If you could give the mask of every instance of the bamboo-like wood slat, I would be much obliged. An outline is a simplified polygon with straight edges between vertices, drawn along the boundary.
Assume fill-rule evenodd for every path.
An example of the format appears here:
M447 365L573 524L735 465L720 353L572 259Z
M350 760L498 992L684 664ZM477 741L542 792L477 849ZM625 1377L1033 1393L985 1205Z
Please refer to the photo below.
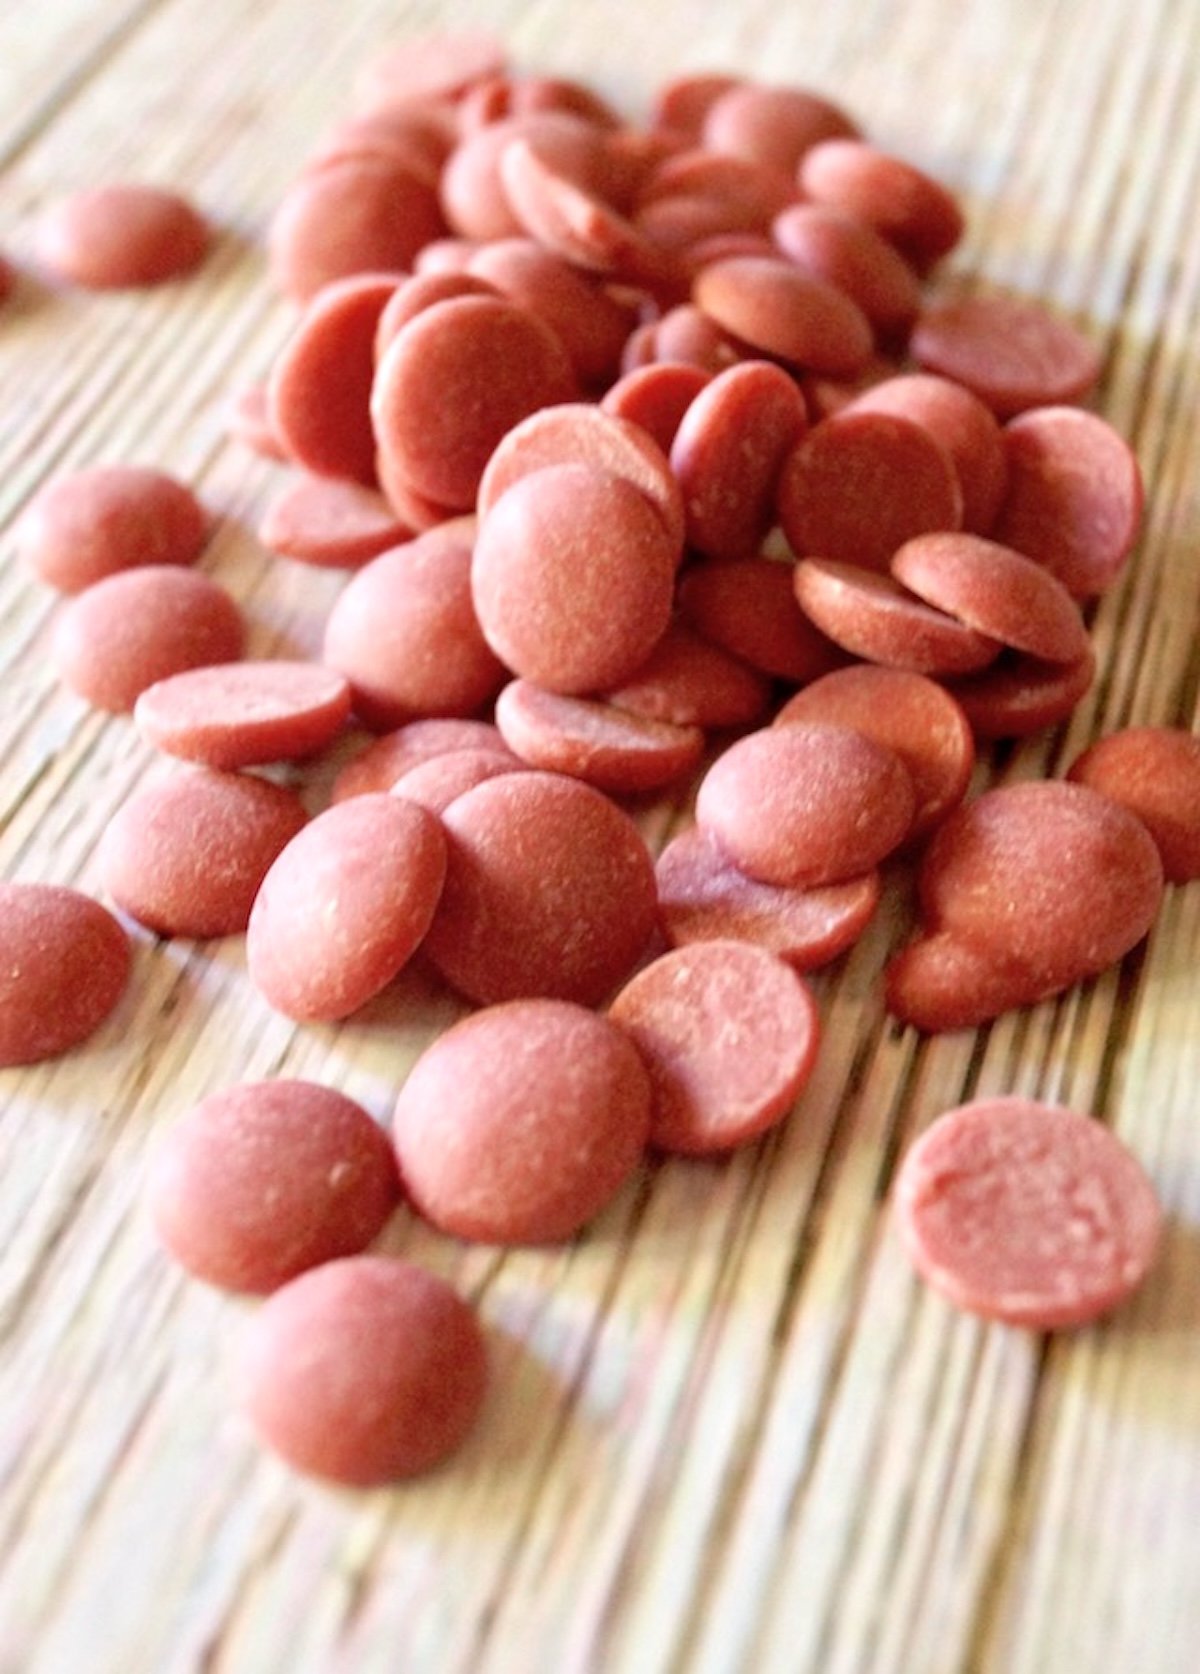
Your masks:
M493 1351L493 1388L478 1432L445 1469L396 1491L350 1494L301 1480L259 1451L230 1399L229 1359L248 1309L183 1277L155 1245L140 1205L145 1162L168 1125L211 1089L258 1075L307 1075L344 1089L384 1120L414 1054L461 1010L420 976L407 976L346 1025L301 1028L272 1013L245 981L241 943L136 940L134 980L118 1012L87 1045L58 1061L0 1077L0 1674L1045 1674L1191 1674L1200 1664L1200 993L1200 887L1172 889L1147 944L1102 979L980 1031L922 1039L884 1015L878 973L909 927L909 895L897 882L860 946L816 979L825 1037L817 1071L788 1122L760 1143L717 1163L657 1160L570 1246L506 1251L454 1244L401 1214L387 1242L449 1276L480 1305ZM986 754L977 783L1057 772L1093 736L1136 721L1196 727L1200 658L1200 9L1194 0L799 0L799 4L522 0L47 0L0 16L0 247L30 265L36 213L75 186L134 176L179 186L215 219L221 236L196 277L155 291L88 295L26 278L0 314L0 839L0 875L98 887L93 856L105 823L154 765L128 720L97 715L57 686L46 656L54 600L18 564L10 528L34 490L61 471L107 459L154 463L192 483L220 520L204 562L245 608L256 654L314 654L339 579L269 558L252 532L281 477L226 436L227 399L269 366L290 318L266 282L261 239L273 206L373 52L415 30L482 24L503 33L519 66L584 78L636 118L660 81L686 68L722 68L820 89L846 105L880 143L930 170L963 196L970 227L950 273L1044 299L1105 348L1098 408L1137 448L1149 492L1142 540L1120 584L1090 612L1101 676L1067 727ZM1164 1253L1144 1290L1108 1323L1052 1338L980 1323L921 1287L900 1252L886 1202L897 1156L934 1115L969 1096L1004 1090L1094 1111L1148 1168L1168 1215ZM686 813L666 802L638 815L654 847Z

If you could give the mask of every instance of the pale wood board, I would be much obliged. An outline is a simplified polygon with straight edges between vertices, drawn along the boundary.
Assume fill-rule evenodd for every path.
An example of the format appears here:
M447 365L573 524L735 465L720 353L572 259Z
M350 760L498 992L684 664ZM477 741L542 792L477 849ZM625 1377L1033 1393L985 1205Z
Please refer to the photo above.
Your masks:
M257 1450L230 1400L229 1357L247 1310L180 1277L153 1243L139 1204L145 1162L163 1128L212 1088L262 1074L306 1074L345 1088L382 1120L413 1056L460 1008L412 976L346 1026L301 1029L272 1014L245 982L239 944L137 941L135 980L117 1014L83 1051L0 1080L0 1669L5 1674L297 1674L315 1670L514 1674L688 1670L711 1674L1184 1674L1200 1665L1195 1529L1200 1492L1200 1143L1195 1113L1200 1075L1200 891L1172 890L1147 946L1099 982L979 1033L922 1041L884 1017L877 975L909 923L899 882L863 943L816 982L826 1031L819 1068L788 1124L724 1164L653 1163L573 1246L506 1253L458 1246L400 1220L388 1242L451 1276L480 1302L493 1341L494 1391L477 1435L445 1471L395 1493L344 1495L298 1480ZM247 607L256 651L314 653L337 580L269 559L252 533L280 475L226 438L225 401L269 365L289 318L265 283L260 241L272 207L373 50L415 29L485 22L507 35L519 64L588 78L636 117L659 81L683 68L728 67L833 93L881 140L961 191L971 226L953 273L1039 295L1082 324L1107 350L1099 407L1136 445L1149 487L1144 535L1127 575L1093 612L1102 676L1067 728L989 757L979 779L1054 773L1096 733L1133 721L1196 725L1199 615L1200 8L1190 0L875 0L727 6L344 0L49 0L0 19L0 244L25 262L37 209L72 186L128 174L177 183L216 217L224 234L201 275L155 293L85 297L27 280L0 317L0 526L55 472L102 459L143 459L192 480L221 521L205 563ZM1048 1340L959 1316L914 1280L887 1219L896 1155L937 1112L969 1095L1018 1091L1094 1109L1145 1161L1170 1216L1164 1255L1147 1288L1108 1325ZM127 722L93 715L57 687L44 654L55 602L14 563L11 533L0 549L0 869L97 889L92 855L107 818L155 765ZM642 816L655 845L682 815L666 805Z

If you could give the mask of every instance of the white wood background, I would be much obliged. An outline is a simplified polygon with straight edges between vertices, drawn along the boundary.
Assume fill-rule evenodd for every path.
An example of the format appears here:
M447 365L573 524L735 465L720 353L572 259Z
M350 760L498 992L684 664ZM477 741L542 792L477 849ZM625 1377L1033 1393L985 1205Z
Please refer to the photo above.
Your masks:
M84 1051L0 1081L0 1665L1 1674L375 1674L734 1674L1191 1674L1200 1664L1200 1003L1200 888L1173 891L1147 947L1098 983L982 1032L923 1042L884 1019L876 976L907 924L898 887L863 945L817 984L827 1035L817 1075L785 1128L724 1164L657 1163L572 1247L511 1253L455 1246L401 1220L391 1242L452 1276L480 1301L494 1342L495 1387L478 1434L450 1467L402 1491L351 1496L302 1482L259 1453L229 1403L228 1361L245 1309L179 1277L153 1245L138 1205L145 1157L164 1128L208 1090L252 1075L307 1074L343 1087L383 1119L412 1055L456 1010L409 977L351 1025L298 1029L270 1013L244 982L240 944L138 943L135 981L117 1014ZM1067 729L988 759L988 774L1052 772L1097 733L1133 721L1196 724L1200 612L1200 7L1192 0L776 0L453 4L443 0L7 0L0 15L0 244L23 261L37 208L73 186L136 174L188 190L224 229L206 269L188 284L140 295L57 295L28 278L0 315L0 529L55 472L104 459L152 462L191 480L222 521L206 562L247 606L256 651L313 650L337 580L266 559L251 532L279 477L224 436L227 395L268 366L288 321L264 283L260 240L270 209L373 50L413 29L481 21L503 30L520 65L586 77L636 116L659 80L684 68L725 67L829 90L884 144L928 167L964 194L971 230L954 268L1044 297L1085 326L1108 351L1099 407L1137 446L1150 490L1144 538L1125 579L1094 614L1102 677ZM1004 1090L1054 1097L1100 1113L1148 1166L1171 1217L1163 1259L1143 1294L1108 1325L1050 1341L960 1317L913 1281L884 1206L896 1154L935 1113L971 1094ZM97 716L57 689L44 657L53 600L21 572L0 536L0 873L96 886L92 857L105 820L154 765L127 722ZM656 843L676 815L664 806L644 819Z

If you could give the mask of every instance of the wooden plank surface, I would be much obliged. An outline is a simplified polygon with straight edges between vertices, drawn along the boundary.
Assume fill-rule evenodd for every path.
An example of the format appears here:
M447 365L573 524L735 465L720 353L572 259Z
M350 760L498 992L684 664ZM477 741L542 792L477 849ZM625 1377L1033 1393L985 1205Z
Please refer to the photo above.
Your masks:
M228 1360L247 1310L179 1277L153 1245L138 1205L145 1160L163 1128L211 1088L260 1074L309 1074L346 1089L382 1119L413 1055L459 1008L413 976L343 1027L296 1029L247 989L239 945L137 940L136 979L117 1014L82 1052L0 1080L0 1670L5 1674L273 1673L554 1674L582 1671L820 1674L1190 1674L1200 1663L1195 1527L1200 1488L1199 890L1172 890L1148 945L1099 982L981 1032L922 1042L884 1017L877 977L910 911L899 883L861 946L817 982L827 1038L816 1076L786 1127L724 1164L657 1162L570 1248L509 1252L457 1246L401 1219L388 1244L429 1261L479 1300L494 1343L495 1387L480 1431L448 1469L399 1493L343 1495L297 1480L256 1450L229 1400ZM273 204L373 50L411 29L485 21L505 33L521 65L587 77L634 116L669 73L713 65L825 89L854 110L880 142L927 166L964 195L971 230L950 266L961 283L1002 282L1055 303L1107 349L1099 407L1137 445L1150 496L1137 560L1093 615L1102 676L1067 728L989 757L979 781L1054 772L1093 735L1133 721L1195 725L1200 674L1200 219L1200 7L1191 0L875 0L727 6L391 0L55 0L0 20L0 242L21 261L38 207L74 185L127 174L175 182L220 220L224 236L200 276L155 294L82 297L28 280L0 317L0 528L57 471L106 458L154 462L193 481L222 521L206 563L246 606L256 651L313 651L337 581L268 560L252 530L279 477L225 438L227 395L269 365L288 319L265 285L259 240ZM1048 1341L959 1316L915 1283L887 1222L886 1197L897 1154L937 1111L969 1095L1003 1089L1095 1109L1143 1158L1170 1215L1164 1255L1146 1290L1109 1325ZM15 564L9 534L0 549L0 869L95 889L94 848L107 819L153 766L128 723L95 716L57 688L44 658L53 603ZM656 845L681 815L664 805L642 821Z

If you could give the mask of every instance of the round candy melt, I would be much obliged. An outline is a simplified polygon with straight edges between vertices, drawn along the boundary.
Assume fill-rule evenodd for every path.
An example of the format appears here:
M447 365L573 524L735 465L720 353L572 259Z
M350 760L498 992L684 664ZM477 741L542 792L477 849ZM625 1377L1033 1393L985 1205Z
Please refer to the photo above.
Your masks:
M723 94L744 84L741 77L728 73L694 72L669 79L657 90L652 116L653 127L670 134L677 133L692 139L698 138L707 118L708 113Z
M466 296L497 296L497 290L487 281L473 277L464 271L420 273L401 278L379 316L374 335L373 353L375 362L380 361L393 340L407 323L436 303Z
M410 538L411 532L380 493L350 480L301 473L292 477L267 507L258 529L260 542L272 552L318 567L354 569Z
M691 403L710 380L710 375L701 368L678 362L654 362L628 371L606 391L600 404L601 411L638 425L650 435L665 453L669 451L683 417Z
M148 286L186 274L199 265L208 249L209 233L205 221L182 194L143 183L122 182L104 185L75 193L50 208L41 219L36 238L37 256L59 278L92 290Z
M655 922L654 866L639 831L627 814L594 788L558 774L531 771L505 774L483 782L451 803L442 817L448 840L447 876L442 896L424 950L448 983L481 1005L523 997L553 997L598 1004L628 973L650 938Z
M400 274L358 274L326 285L312 298L294 333L273 365L267 392L271 426L290 457L307 470L322 475L353 480L371 487L375 481L375 441L368 410L374 371L375 333L379 318L400 281Z
M672 621L644 664L625 680L605 694L607 703L636 715L677 726L713 728L744 728L761 722L771 707L771 686L763 674L677 620Z
M606 385L613 379L632 320L631 312L561 257L530 240L512 239L485 244L470 260L468 272L489 282L505 295L532 310L559 334L582 383Z
M601 407L569 402L537 410L506 434L490 458L480 483L477 512L482 520L511 487L532 474L557 465L581 465L618 477L639 490L658 513L677 552L683 542L684 514L680 490L662 448L636 424L614 416Z
M472 509L485 464L505 433L537 408L570 399L575 391L574 373L560 338L530 311L498 297L466 296L432 305L407 323L391 341L377 368L371 398L371 416L378 445L380 477L386 492L392 479L429 500L462 510Z
M60 677L76 693L97 708L116 713L132 711L140 694L154 683L188 669L231 662L240 657L244 641L244 625L236 604L221 586L204 574L172 565L154 565L109 575L65 603L54 625L52 657Z
M742 350L717 324L698 308L690 304L682 304L670 309L658 320L648 322L630 335L622 356L622 371L626 373L637 368L657 363L685 364L714 376L742 360Z
M584 181L600 180L605 170L607 155L606 136L592 124L563 111L543 111L503 117L465 135L447 159L438 189L449 226L464 239L488 241L524 235L524 230L513 209L501 175L502 160L511 143L520 138L535 139L540 155L553 159L558 170Z
M886 1006L894 1016L924 1032L935 1033L978 1027L1009 1011L1035 1002L1045 996L1042 986L1031 979L1025 967L988 942L975 942L951 931L939 930L918 937L900 950L888 964L885 977Z
M458 1023L435 1041L415 1064L399 1095L393 1120L393 1135L403 1181L414 1204L437 1227L456 1236L500 1243L534 1243L568 1238L603 1208L629 1176L644 1151L650 1121L650 1085L639 1054L626 1036L601 1016L564 1000L530 999L488 1008Z
M1004 430L1008 487L1000 510L997 537L1047 567L1077 599L1100 594L1117 579L1136 539L1144 502L1144 489L1137 459L1124 439L1098 415L1069 406L1036 408L1011 421Z
M788 456L779 478L777 500L779 520L794 553L885 571L894 551L911 537L931 530L957 530L962 524L963 495L949 451L930 432L910 419L890 413L847 410L818 423Z
M351 797L320 814L283 849L265 877L251 913L246 948L249 978L277 1011L304 1021L341 1019L359 1008L395 977L423 939L436 908L445 872L445 845L436 815L397 796L379 794Z
M1005 436L990 409L962 384L931 374L915 373L885 378L854 398L851 410L886 412L910 419L928 431L946 449L954 465L962 492L964 529L985 536L991 531L1005 493L1008 471ZM1019 541L1009 542L1024 551Z
M406 272L419 248L445 231L434 185L425 171L403 156L369 153L334 156L303 173L290 187L273 216L268 236L270 273L277 287L295 303L308 302L325 284L363 272Z
M988 666L1002 649L998 642L942 611L930 607L892 577L863 567L810 558L802 560L791 573L796 600L809 619L836 645L871 662L926 675L941 676L973 672Z
M500 178L510 206L525 233L573 265L596 274L609 275L652 290L661 287L674 291L683 281L683 268L673 251L645 237L637 226L615 210L600 191L588 190L560 169L540 143L517 137L500 155Z
M645 661L668 625L679 549L650 500L625 478L590 466L566 464L542 468L514 483L486 513L475 547L471 580L475 607L483 634L495 653L515 672L548 689L581 696L619 684Z
M892 574L925 603L952 616L979 633L1043 661L1076 663L1088 652L1088 635L1078 607L1061 583L1045 567L996 542L966 533L945 532L922 535L907 542L891 558Z
M911 341L912 352L922 368L959 382L979 397L998 417L1007 418L1030 408L1081 399L1094 386L1100 370L1100 353L1076 328L1035 302L1014 296L969 296L929 307L916 324Z
M772 227L773 238L788 258L803 270L841 289L852 298L882 337L904 335L920 308L920 285L914 270L899 252L865 220L826 206L807 203L789 206L776 217Z
M255 897L269 866L308 820L303 804L293 791L257 777L195 768L140 791L120 807L107 826L97 854L103 886L123 911L160 934L203 938L244 932Z
M316 169L328 161L357 156L382 156L404 161L417 176L434 185L439 169L454 142L456 125L453 109L436 101L416 97L341 118L327 131L305 165L306 171Z
M900 1167L894 1206L904 1246L921 1275L958 1306L991 1319L1042 1330L1087 1323L1122 1303L1144 1280L1158 1248L1161 1216L1153 1188L1139 1164L1121 1142L1096 1120L1064 1108L1015 1097L998 1097L964 1105L941 1116L911 1148Z
M530 766L571 775L613 795L635 794L660 788L696 768L704 750L704 735L697 726L676 724L623 709L614 704L561 696L517 679L502 691L496 705L496 722L509 747Z
M112 574L141 565L188 565L197 558L208 533L208 516L192 492L166 473L146 467L123 465L98 465L58 477L45 484L27 505L17 529L20 552L39 579L65 593L75 593Z
M1025 737L1065 720L1090 688L1096 675L1097 659L1089 643L1084 655L1072 663L1055 663L1003 650L993 663L979 672L945 682L948 690L960 704L978 739Z
M192 669L159 681L141 693L133 713L139 732L150 743L169 754L217 768L233 769L312 755L332 741L342 729L350 710L350 687L341 674L313 663L265 660Z
M800 607L793 584L796 566L764 557L745 557L731 560L701 560L689 564L679 581L678 602L681 618L705 638L756 669L800 686L846 662L842 651L814 625Z
M671 840L660 853L656 865L660 921L665 937L673 947L701 940L734 940L756 943L801 971L817 967L835 959L858 939L873 915L880 899L880 876L874 870L842 883L812 889L790 888L762 883L741 872L710 834L694 828Z
M854 374L868 361L872 342L871 328L859 305L844 291L809 274L782 258L743 256L705 265L694 283L695 303L718 325L765 356L833 376Z
M1181 884L1200 877L1200 738L1185 729L1160 726L1142 726L1123 729L1096 740L1073 762L1066 777L1100 792L1136 815L1148 829L1161 855L1166 880Z
M117 921L99 902L73 889L40 883L0 882L0 912L4 949L0 964L0 1067L38 1062L66 1051L91 1035L115 1008L125 988L130 968L129 942Z
M764 883L812 886L839 882L865 873L894 850L909 832L916 806L912 777L895 751L850 728L822 723L798 722L753 733L737 741L713 764L700 785L696 805L697 824L709 831L742 869Z
M651 1140L661 1149L699 1155L723 1151L757 1137L789 1111L812 1070L818 1046L819 1026L815 1004L806 985L793 969L765 949L739 941L717 940L692 943L666 954L639 972L614 999L608 1015L633 1040L646 1062L653 1090Z
M170 1130L155 1159L147 1184L147 1200L154 1228L171 1254L199 1280L234 1291L266 1294L309 1267L362 1251L382 1228L400 1196L394 1153L385 1133L359 1105L333 1089L305 1081L282 1079L237 1085L209 1095Z
M796 384L781 368L764 361L750 361L734 366L713 379L686 410L672 446L671 465L683 493L689 546L709 556L735 560L756 555L774 522L775 490L783 462L807 429L806 403Z
M350 683L355 713L364 724L377 730L392 729L413 718L469 716L494 697L506 680L506 670L484 639L473 606L471 577L473 520L464 519L431 531L378 556L352 578L335 603L327 621L322 652L325 663L341 672Z
M836 137L856 137L858 130L850 116L836 105L805 88L736 82L720 93L709 106L703 119L702 140L712 152L751 159L791 175L804 153L817 143Z
M946 930L980 948L997 963L1018 965L1029 979L1026 1004L1100 972L1126 954L1149 930L1161 901L1164 874L1155 844L1142 822L1118 804L1081 784L1029 781L996 787L955 810L939 828L925 853L917 880L923 916L931 930Z
M852 727L895 751L910 772L917 797L910 838L927 835L966 794L976 757L971 729L962 709L941 684L915 672L860 664L825 675L798 691L778 712L775 725L812 720Z
M487 1353L474 1311L443 1280L411 1264L381 1257L357 1256L327 1263L297 1277L271 1296L250 1322L239 1369L241 1402L258 1436L297 1470L340 1483L365 1487L416 1476L436 1466L461 1445L477 1420L487 1387Z
M833 137L811 147L800 159L797 176L804 198L852 213L873 227L901 251L922 272L954 248L964 232L964 218L953 196L937 181L905 161L857 139Z
M634 218L639 229L654 241L686 252L695 269L735 255L753 254L775 260L778 254L765 232L771 217L796 198L788 179L752 160L718 156L704 151L684 149L658 164L638 192Z

